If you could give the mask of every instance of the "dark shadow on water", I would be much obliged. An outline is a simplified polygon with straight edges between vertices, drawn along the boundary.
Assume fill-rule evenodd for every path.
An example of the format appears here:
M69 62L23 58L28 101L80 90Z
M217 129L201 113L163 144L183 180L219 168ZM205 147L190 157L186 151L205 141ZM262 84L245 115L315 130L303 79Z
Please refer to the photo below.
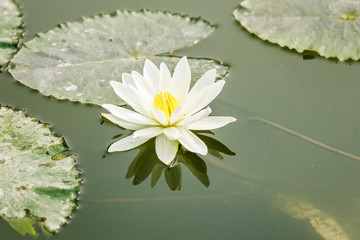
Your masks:
M189 170L203 185L207 187L211 184L207 172L207 166L205 162L198 154L188 151L180 145L174 161L170 166L168 166L161 162L158 158L155 151L155 139L152 139L137 148L139 152L134 159L128 168L128 171L125 177L128 179L133 177L133 185L137 185L141 183L151 175L151 187L154 187L163 174L166 182L168 186L172 191L181 189L182 181L182 176L183 166L186 166ZM233 152L222 143L214 138L204 134L205 132L195 134L204 141L208 148L210 154L220 159L223 159L221 153L228 155L235 155L235 153ZM214 134L209 131L205 133Z

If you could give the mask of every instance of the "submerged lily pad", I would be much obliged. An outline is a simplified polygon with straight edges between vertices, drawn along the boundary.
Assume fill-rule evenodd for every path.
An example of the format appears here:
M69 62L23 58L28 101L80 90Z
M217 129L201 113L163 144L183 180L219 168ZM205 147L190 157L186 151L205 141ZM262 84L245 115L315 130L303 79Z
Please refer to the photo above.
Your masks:
M80 182L79 175L79 171L75 169L75 156L67 153L68 149L64 142L63 138L54 136L49 129L49 125L40 123L34 118L30 117L26 117L24 111L15 111L10 108L0 106L0 216L9 222L11 226L23 235L30 234L35 237L40 234L39 229L44 231L49 234L56 231L66 222L72 211L76 206L76 200Z
M279 207L282 211L297 219L307 220L323 239L330 240L350 240L350 239L346 232L335 219L319 209L309 203L305 201L301 200L285 195L278 195L275 202L275 206Z
M294 49L300 53L306 50L310 50L318 52L321 56L328 57L335 57L342 61L349 59L357 60L360 59L360 1L348 0L328 0L324 1L302 0L244 0L239 7L234 12L235 18L250 32L255 34L264 40Z
M108 82L114 80L121 81L121 74L125 72L137 71L141 73L146 58L156 63L165 62L169 68L174 68L180 57L170 55L172 51L192 45L211 34L215 28L210 24L200 18L191 18L187 16L176 14L172 14L168 12L142 10L140 11L118 11L112 14L105 15L101 14L90 18L82 18L78 21L62 24L54 30L40 34L34 39L26 43L12 61L10 72L20 82L48 96L51 95L57 98L86 103L101 104L106 103L119 104L118 98ZM205 71L215 67L218 71L218 77L222 78L226 75L228 68L214 60L208 59L190 58L189 62L192 68L193 78L197 80Z
M22 34L23 29L21 21L21 15L14 1L8 0L0 0L0 69L11 59L17 50L17 44Z

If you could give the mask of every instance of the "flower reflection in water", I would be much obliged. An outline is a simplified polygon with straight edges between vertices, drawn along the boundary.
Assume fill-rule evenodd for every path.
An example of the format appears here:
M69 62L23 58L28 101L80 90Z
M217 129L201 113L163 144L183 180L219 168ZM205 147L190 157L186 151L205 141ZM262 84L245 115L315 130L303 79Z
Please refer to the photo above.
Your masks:
M133 177L133 184L138 185L151 175L151 187L154 187L160 178L163 172L164 172L165 179L167 184L171 190L180 190L182 182L182 165L186 166L190 171L201 183L207 187L211 184L207 173L207 166L203 159L193 152L188 151L184 148L180 148L175 157L174 163L170 166L166 165L158 159L155 149L155 140L153 139L135 149L140 150L128 168L126 178L130 178ZM214 138L204 134L208 133L213 134L209 131L197 132L196 134L201 140L203 140L208 147L209 153L218 158L223 159L221 153L229 155L236 155L232 151L223 144Z

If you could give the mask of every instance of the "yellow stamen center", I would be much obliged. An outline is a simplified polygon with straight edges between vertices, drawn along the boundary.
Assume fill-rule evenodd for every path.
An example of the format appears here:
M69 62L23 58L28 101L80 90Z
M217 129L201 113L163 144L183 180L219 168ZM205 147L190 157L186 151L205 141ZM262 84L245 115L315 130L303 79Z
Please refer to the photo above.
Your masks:
M163 111L167 118L170 118L172 114L176 109L179 105L176 99L171 93L167 92L163 93L161 91L160 93L155 95L153 103L154 107L158 109Z

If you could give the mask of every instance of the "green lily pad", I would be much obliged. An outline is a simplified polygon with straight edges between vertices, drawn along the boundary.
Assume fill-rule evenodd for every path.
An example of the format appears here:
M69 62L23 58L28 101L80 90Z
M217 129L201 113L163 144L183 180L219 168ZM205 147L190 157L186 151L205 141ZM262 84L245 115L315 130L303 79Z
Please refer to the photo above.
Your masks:
M24 44L22 48L12 61L10 72L20 82L48 96L53 96L60 99L67 99L84 103L101 104L106 103L119 104L119 99L108 82L112 80L121 81L121 74L125 72L137 71L141 73L146 58L157 64L164 61L172 71L175 65L179 61L179 57L170 54L175 50L189 46L208 36L215 30L214 26L200 18L194 18L168 12L142 10L140 11L117 11L111 14L99 15L59 25L56 29L40 34L34 39ZM190 58L189 61L193 75L193 79L197 80L206 71L212 68L217 68L219 78L224 77L228 71L227 67L214 60L202 58Z
M21 15L17 6L14 1L8 0L0 0L0 69L13 57L17 50L17 45L19 40L22 35L23 28L21 20Z
M235 18L250 32L255 34L262 39L293 49L301 53L306 50L316 51L322 56L329 58L334 57L342 61L347 59L360 60L360 1L348 0L328 0L324 1L302 0L244 0L241 4L239 8L235 9L234 14Z
M48 233L52 233L56 231L66 222L72 211L77 206L76 201L80 183L79 175L79 171L75 169L75 156L67 153L68 149L62 137L56 137L49 131L49 125L40 123L37 119L30 117L26 117L24 111L15 111L10 108L0 106L0 216L9 222L12 227L22 234L30 234L36 237L40 234L38 229L42 229Z

